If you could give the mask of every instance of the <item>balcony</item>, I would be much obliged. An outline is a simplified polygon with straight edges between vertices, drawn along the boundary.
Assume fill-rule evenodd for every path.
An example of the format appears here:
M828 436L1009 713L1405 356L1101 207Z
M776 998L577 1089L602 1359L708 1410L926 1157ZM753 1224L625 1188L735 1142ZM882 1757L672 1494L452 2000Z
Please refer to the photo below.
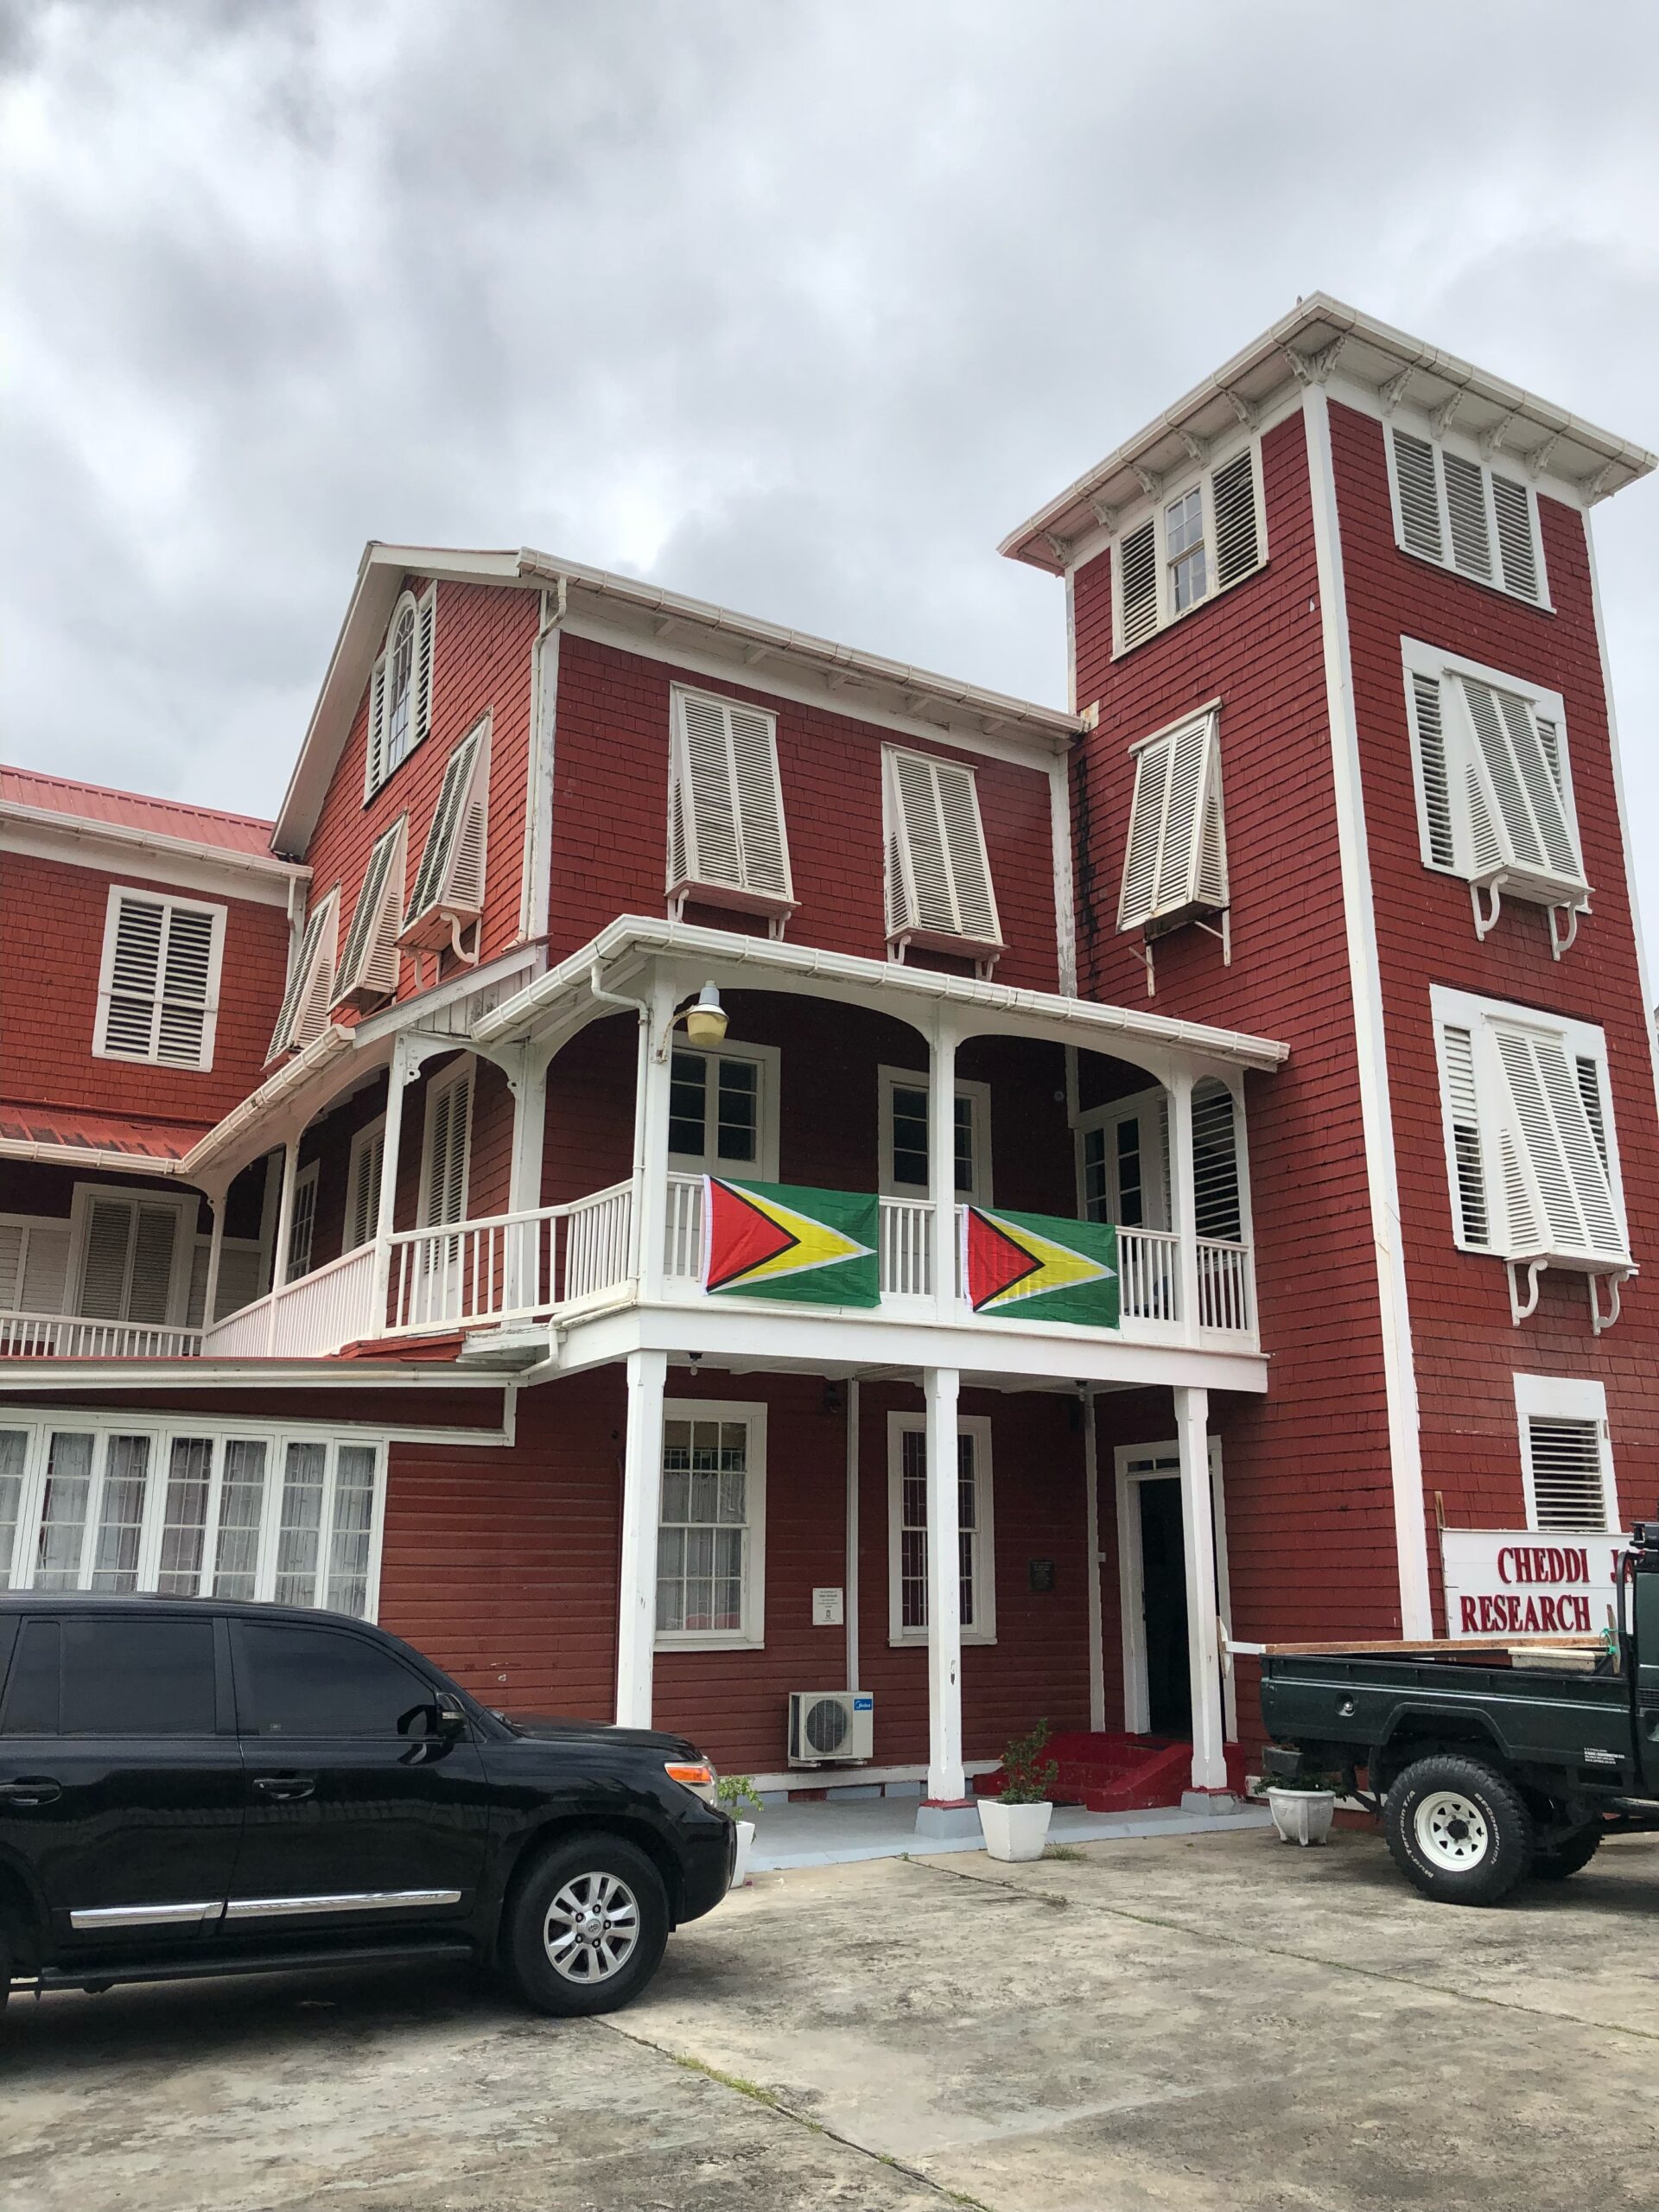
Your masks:
M626 1180L569 1204L395 1234L384 1244L366 1243L245 1307L202 1334L200 1350L212 1358L323 1357L356 1342L462 1332L550 1320L567 1324L637 1300L632 1260L634 1184ZM1118 1234L1121 1325L1114 1335L1141 1344L1201 1343L1248 1351L1255 1349L1252 1262L1248 1243L1196 1239L1197 1325L1189 1330L1181 1311L1181 1237L1171 1232L1122 1228ZM926 1201L881 1198L879 1258L882 1317L897 1322L933 1314L932 1206ZM702 1303L703 1180L698 1176L669 1175L664 1217L662 1297L666 1304ZM1004 1334L1008 1322L980 1319L963 1311L961 1325Z
M203 1332L199 1328L70 1316L10 1312L0 1313L0 1358L181 1358L199 1355Z

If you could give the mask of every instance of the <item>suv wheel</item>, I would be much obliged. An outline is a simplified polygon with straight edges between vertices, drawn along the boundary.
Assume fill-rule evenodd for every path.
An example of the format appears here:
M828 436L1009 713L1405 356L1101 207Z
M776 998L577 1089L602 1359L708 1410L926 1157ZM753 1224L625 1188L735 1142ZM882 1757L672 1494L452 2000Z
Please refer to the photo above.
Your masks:
M1599 1848L1605 1830L1599 1819L1535 1849L1532 1869L1534 1878L1558 1881L1567 1878L1587 1865Z
M537 2009L554 2015L590 2015L617 2009L632 2000L648 1984L661 1960L669 1932L668 1904L662 1879L646 1854L621 1838L595 1833L557 1844L533 1866L510 1907L504 1932L503 1958L520 1993Z
M1419 1759L1403 1770L1388 1792L1384 1829L1395 1862L1421 1892L1437 1901L1471 1905L1496 1904L1529 1872L1535 1857L1532 1821L1522 1797L1503 1776L1475 1758L1440 1753Z

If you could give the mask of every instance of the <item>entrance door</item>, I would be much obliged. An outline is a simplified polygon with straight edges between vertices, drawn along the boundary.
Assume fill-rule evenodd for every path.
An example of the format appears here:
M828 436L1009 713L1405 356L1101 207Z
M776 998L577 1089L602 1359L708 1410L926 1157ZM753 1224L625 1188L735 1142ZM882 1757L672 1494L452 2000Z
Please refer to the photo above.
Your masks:
M1160 1477L1139 1483L1142 1596L1148 1730L1154 1734L1190 1738L1192 1732L1191 1682L1188 1647L1188 1619L1183 1541L1183 1518L1179 1477Z

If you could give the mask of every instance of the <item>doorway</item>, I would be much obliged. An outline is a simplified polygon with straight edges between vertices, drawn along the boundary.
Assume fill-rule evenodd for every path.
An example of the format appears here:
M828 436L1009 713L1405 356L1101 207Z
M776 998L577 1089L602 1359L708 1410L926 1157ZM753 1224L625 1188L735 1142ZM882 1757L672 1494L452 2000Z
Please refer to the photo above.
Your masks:
M1173 1441L1154 1446L1119 1446L1116 1453L1120 1613L1124 1692L1123 1726L1131 1733L1190 1738L1192 1727L1190 1658L1179 1448ZM1230 1601L1220 1440L1211 1436L1209 1449L1216 1559L1216 1600L1224 1638L1230 1635ZM1221 1683L1224 1738L1237 1738L1235 1681L1223 1653Z

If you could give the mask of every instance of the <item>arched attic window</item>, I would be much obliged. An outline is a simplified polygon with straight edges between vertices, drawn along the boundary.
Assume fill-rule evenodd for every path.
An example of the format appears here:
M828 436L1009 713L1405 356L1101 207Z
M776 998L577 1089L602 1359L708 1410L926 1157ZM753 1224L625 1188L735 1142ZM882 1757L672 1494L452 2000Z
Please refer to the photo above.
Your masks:
M425 739L430 728L436 586L431 583L418 598L413 591L404 591L394 607L384 647L371 677L365 765L365 798L372 796L407 755Z

